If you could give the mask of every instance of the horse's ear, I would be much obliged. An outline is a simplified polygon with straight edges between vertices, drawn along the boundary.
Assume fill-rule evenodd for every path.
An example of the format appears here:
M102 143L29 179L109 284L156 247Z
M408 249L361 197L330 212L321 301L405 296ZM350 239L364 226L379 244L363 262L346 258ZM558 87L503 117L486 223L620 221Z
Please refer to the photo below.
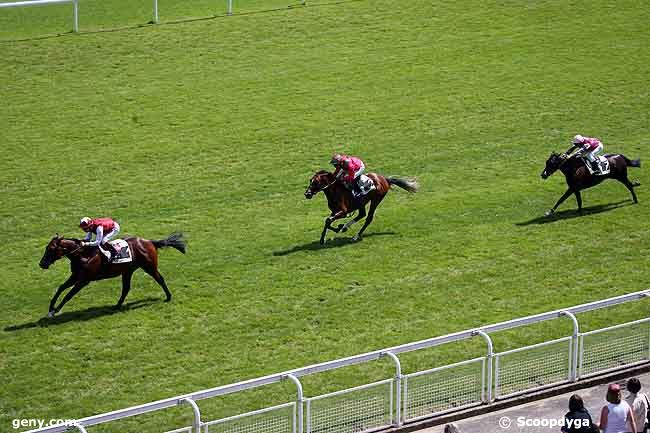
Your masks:
M56 239L60 239L62 237L57 233L55 233L55 237Z

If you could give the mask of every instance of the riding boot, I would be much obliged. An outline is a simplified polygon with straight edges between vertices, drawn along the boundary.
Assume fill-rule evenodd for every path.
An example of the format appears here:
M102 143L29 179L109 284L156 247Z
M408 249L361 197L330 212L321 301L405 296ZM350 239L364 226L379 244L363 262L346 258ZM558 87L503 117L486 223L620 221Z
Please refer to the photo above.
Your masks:
M595 160L591 162L591 165L592 169L596 175L600 173L600 165L598 160Z
M115 256L116 253L111 244L107 243L103 245L103 247L108 254L108 259L103 253L99 252L106 260L106 264L110 264Z
M356 183L354 184L353 184L351 189L352 203L353 208L358 208L360 204L361 200L361 192L358 184Z

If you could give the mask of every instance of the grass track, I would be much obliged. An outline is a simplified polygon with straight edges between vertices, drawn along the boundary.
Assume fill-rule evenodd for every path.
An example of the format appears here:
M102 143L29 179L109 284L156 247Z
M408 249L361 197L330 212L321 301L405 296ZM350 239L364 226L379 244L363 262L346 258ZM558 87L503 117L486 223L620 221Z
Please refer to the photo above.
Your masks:
M362 352L647 288L648 220L647 169L633 170L641 205L631 207L625 187L609 182L583 194L589 212L544 223L537 218L560 197L565 185L558 175L543 183L538 177L550 150L564 150L573 133L600 135L608 151L646 160L650 123L648 4L641 1L579 3L558 1L411 2L408 8L381 0L333 3L185 23L0 43L2 168L0 178L4 206L0 210L0 244L11 247L1 255L3 314L0 318L0 431L9 430L13 418L72 418L110 410ZM46 326L35 326L68 268L64 262L45 273L36 264L53 232L77 235L76 222L84 214L115 216L126 232L157 239L181 228L190 240L188 256L164 250L160 266L175 297L171 304L162 304L162 292L145 276L136 273L127 311L109 315L107 309L119 296L118 280L89 285L63 309L61 318ZM301 196L312 172L323 167L335 149L362 155L373 171L419 178L423 190L415 196L391 191L362 243L332 242L333 248L315 248L326 209L322 196L308 202ZM354 368L306 379L306 393L311 395L387 376L392 369L388 362L364 369ZM439 365L482 352L481 342L469 342L405 357L407 370ZM268 390L205 403L201 409L211 418L282 399ZM570 332L568 322L497 335L497 351ZM639 318L649 312L647 301L584 317L587 328ZM126 2L112 1L119 12L109 21L100 13L86 19L97 28L132 24ZM181 424L183 410L146 417L146 432ZM43 33L36 22L26 19L0 32L3 40ZM131 420L96 431L144 431ZM60 25L56 7L40 9L48 25ZM206 16L201 1L187 13L178 4L176 16ZM290 386L278 385L279 396L292 394ZM572 198L560 210L575 208Z

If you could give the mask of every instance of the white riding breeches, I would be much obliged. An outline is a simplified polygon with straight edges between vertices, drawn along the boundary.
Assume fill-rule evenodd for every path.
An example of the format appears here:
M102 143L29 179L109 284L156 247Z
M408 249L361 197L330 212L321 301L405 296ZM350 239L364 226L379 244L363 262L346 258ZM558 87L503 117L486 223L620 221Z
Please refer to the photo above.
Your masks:
M591 162L593 162L597 160L597 156L603 149L603 145L599 144L595 149L589 152L585 153L585 157Z
M114 228L110 232L105 235L104 235L102 240L100 240L100 244L103 244L110 241L111 240L118 234L120 230L120 226L116 223L115 222Z

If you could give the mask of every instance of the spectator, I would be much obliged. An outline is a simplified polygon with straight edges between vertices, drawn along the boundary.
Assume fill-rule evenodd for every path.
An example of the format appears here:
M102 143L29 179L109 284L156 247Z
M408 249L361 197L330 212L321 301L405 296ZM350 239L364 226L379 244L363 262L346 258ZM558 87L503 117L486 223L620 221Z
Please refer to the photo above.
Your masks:
M459 433L458 427L453 423L445 426L444 431L444 433Z
M565 421L564 425L561 429L561 433L591 433L595 431L595 427L589 413L584 406L582 398L579 395L575 394L569 398L569 411L565 415Z
M638 392L641 390L641 382L636 378L632 378L627 381L627 389L630 393L626 399L626 401L629 405L631 407L637 428L640 433L647 433L647 422L648 404L647 395Z
M630 407L627 402L623 401L621 395L621 387L617 384L610 384L606 395L607 405L602 407L600 419L600 430L604 433L627 433L625 432L637 433L635 421Z

